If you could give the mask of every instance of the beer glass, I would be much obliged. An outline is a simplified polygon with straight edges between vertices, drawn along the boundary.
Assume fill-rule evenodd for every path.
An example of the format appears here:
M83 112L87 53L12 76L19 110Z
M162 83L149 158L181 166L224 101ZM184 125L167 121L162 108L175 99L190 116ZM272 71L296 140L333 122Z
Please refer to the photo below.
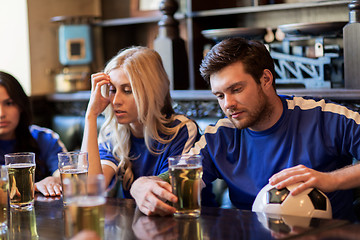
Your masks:
M8 174L7 167L5 166L0 166L0 239L2 239L2 237L7 231L8 220L9 208L9 193Z
M175 217L199 217L201 208L201 182L203 170L202 169L202 157L199 155L185 155L187 154L170 157L168 158L169 166L169 176L173 194L178 197L178 201L174 205L176 211L174 214Z
M77 181L86 181L86 177L80 179L81 175L87 176L88 170L88 154L87 152L77 151L74 151L70 152L66 152L58 153L58 167L60 174L61 178L63 197L63 201L65 205L67 201L66 188L63 183L65 178L66 179L74 179Z
M34 192L35 170L35 154L30 152L21 152L19 153L11 153L5 155L5 163L7 167L8 171L9 181L9 186L10 206L17 209L24 210L32 210L34 203Z
M82 230L92 230L96 232L101 239L104 239L104 229L105 207L106 200L105 195L105 180L103 174L98 174L100 175L79 176L80 180L75 178L68 178L64 179L63 184L66 188L62 189L67 197L67 203L64 209L65 229L65 235L68 239L72 237ZM82 178L86 178L86 181L83 181Z
M202 240L207 238L205 237L204 236L203 231L201 223L201 218L186 219L180 218L176 218L177 226L176 224L176 229L179 235L178 235L177 239L197 240ZM210 237L207 239L211 239Z
M15 209L11 209L10 213L10 217L9 232L10 240L27 239L35 240L39 239L39 236L37 230L36 219L35 208L32 209L28 211L19 211Z

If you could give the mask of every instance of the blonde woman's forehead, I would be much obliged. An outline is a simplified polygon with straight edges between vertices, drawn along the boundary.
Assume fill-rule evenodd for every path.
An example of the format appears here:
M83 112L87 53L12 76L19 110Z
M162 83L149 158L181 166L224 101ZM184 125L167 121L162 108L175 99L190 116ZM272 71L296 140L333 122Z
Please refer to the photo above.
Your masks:
M126 73L121 69L115 69L111 71L110 71L108 75L109 75L111 84L115 85L116 86L126 85L130 85L130 81Z

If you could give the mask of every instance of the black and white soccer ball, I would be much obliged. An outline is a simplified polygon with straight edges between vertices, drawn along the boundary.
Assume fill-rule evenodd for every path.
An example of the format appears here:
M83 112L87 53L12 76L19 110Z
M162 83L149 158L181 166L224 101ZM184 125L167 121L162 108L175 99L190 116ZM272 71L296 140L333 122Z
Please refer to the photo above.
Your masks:
M302 217L286 215L270 214L262 212L256 212L258 220L266 229L270 230L273 236L278 236L278 232L282 238L286 237L290 237L295 234L295 235L308 230L314 228L318 227L321 223L321 219L319 218Z
M253 212L262 212L270 214L275 214L295 216L314 218L325 218L329 219L332 218L332 210L330 202L327 196L322 192L314 188L309 188L299 194L295 196L291 195L290 191L299 185L301 183L297 183L282 189L276 189L275 186L268 184L260 190L253 204L252 209Z

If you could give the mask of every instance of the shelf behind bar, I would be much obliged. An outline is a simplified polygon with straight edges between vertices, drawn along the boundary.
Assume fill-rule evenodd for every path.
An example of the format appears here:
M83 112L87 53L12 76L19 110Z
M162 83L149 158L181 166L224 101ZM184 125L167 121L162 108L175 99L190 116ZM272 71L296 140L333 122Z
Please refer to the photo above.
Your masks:
M185 13L178 12L173 16L178 20L185 19L189 17L205 17L226 15L233 14L239 14L250 13L263 12L285 10L302 8L319 7L331 6L340 5L345 5L350 3L350 0L327 0L323 1L305 2L294 3L272 4L263 5L255 6L250 6L229 8L209 10L191 12ZM95 25L103 27L109 27L116 26L137 24L150 23L155 23L161 20L161 16L155 16L153 17L133 17L125 18L109 19L101 21L95 24Z
M333 100L360 100L360 89L343 89L337 88L339 89L278 89L276 94L283 95L307 96L330 99ZM210 90L174 90L176 91L171 91L171 95L174 100L216 100L216 97L212 94Z
M98 26L105 27L119 26L124 25L140 24L147 23L155 23L160 21L161 17L162 16L155 16L153 17L139 17L125 18L121 18L104 20L95 24ZM178 20L185 19L185 15L182 13L177 13L173 16Z
M294 3L270 4L266 5L252 6L241 7L229 8L209 10L200 11L189 13L189 17L207 17L224 15L235 14L253 13L260 12L276 11L283 10L297 9L304 8L317 7L321 7L339 5L345 5L350 3L352 1L346 0L330 0L325 1L304 2Z
M278 89L277 92L280 95L309 96L329 99L336 100L360 100L360 89L343 89L337 88L339 89ZM212 94L210 90L171 90L171 97L175 100L192 101L197 100L201 101L216 100L216 97ZM49 101L88 101L90 96L90 91L77 91L79 92L67 93L57 93L46 96Z
M309 96L313 97L324 98L334 100L360 100L360 89L339 89L341 88L335 89L336 88L332 89L278 89L277 92L280 95L284 95L305 96Z

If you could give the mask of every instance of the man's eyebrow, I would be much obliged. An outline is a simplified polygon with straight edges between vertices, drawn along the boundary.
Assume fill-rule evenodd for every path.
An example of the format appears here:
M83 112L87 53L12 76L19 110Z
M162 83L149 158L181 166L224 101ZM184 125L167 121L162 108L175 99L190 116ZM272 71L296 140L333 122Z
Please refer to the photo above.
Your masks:
M213 91L211 92L215 95L219 93L225 92L239 85L244 85L244 83L240 82L236 82L232 84L226 88L225 89L224 91L220 92L221 91L217 91L213 92Z

